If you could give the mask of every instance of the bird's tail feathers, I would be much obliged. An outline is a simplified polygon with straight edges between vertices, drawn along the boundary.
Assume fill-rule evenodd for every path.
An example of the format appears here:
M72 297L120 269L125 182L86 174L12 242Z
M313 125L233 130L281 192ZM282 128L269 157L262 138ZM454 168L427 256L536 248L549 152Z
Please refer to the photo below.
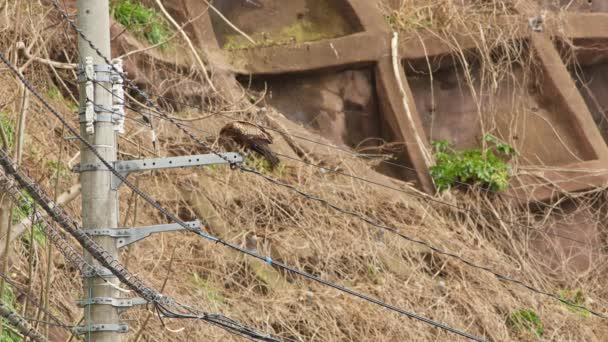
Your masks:
M280 159L267 147L269 146L264 146L257 144L253 145L253 150L259 153L269 162L271 169L273 169L280 163Z

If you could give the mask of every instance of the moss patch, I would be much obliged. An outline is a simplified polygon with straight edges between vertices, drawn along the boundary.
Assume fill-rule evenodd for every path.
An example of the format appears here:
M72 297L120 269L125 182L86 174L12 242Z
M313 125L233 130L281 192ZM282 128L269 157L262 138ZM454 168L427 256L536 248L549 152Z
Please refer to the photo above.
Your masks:
M225 36L225 41L223 48L227 50L235 50L255 47L280 45L309 42L338 37L346 35L353 31L352 25L348 21L335 5L330 4L329 1L316 1L308 0L307 5L308 11L297 18L293 24L286 26L274 31L268 32L261 31L250 34L251 38L256 41L255 45L238 33L230 33Z

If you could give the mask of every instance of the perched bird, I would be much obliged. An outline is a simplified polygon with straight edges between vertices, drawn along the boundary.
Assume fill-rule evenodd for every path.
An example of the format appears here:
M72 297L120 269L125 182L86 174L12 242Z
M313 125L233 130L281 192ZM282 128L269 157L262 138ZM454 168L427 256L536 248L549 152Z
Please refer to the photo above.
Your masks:
M220 137L220 143L227 144L235 144L247 150L252 150L262 155L269 163L272 169L273 168L278 165L280 161L276 155L270 150L269 145L273 143L273 138L269 133L260 126L244 121L235 121L229 123L222 128L219 135Z

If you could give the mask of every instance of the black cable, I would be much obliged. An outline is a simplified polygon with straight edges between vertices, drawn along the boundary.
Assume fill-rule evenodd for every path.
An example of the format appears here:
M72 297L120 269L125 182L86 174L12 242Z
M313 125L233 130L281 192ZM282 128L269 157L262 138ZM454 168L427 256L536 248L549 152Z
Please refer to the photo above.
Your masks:
M46 210L49 215L73 235L84 247L88 246L97 250L89 251L100 263L109 269L124 283L131 287L146 299L155 304L157 308L162 308L171 312L162 305L159 299L166 298L145 285L140 279L128 271L114 259L73 222L73 227L67 226L67 220L72 221L66 215L60 216L54 211L58 207L51 206L49 201L40 200L39 205ZM187 230L193 230L189 226L163 207L120 174L108 161L104 159L91 143L81 136L77 130L70 126L67 120L49 104L6 57L4 53L0 52L0 59L22 83L66 128L75 137L98 158L101 163L115 176L146 201L166 216ZM0 150L0 158L6 171L16 177L20 172L9 161L9 156ZM207 316L200 316L201 319L233 331L239 330ZM35 188L33 184L29 183L29 191L31 195L41 190ZM255 338L270 341L269 337L255 332ZM18 181L26 183L23 174ZM246 335L251 335L250 331L242 331Z
M4 303L0 302L0 315L5 319L7 323L14 327L20 333L25 337L30 339L35 342L46 342L47 340L44 336L37 332L22 316L17 313L11 308Z
M6 282L14 289L22 295L26 297L30 303L37 307L43 312L51 319L56 323L52 324L62 327L71 332L73 326L67 324L58 318L54 315L31 296L25 291L20 288L20 286L6 275L0 272L0 277ZM32 320L25 317L22 317L26 320Z
M544 295L571 306L587 311L596 316L601 318L608 319L608 316L601 313L564 299L557 295L546 291L541 290L527 284L520 280L503 275L485 266L481 266L460 256L429 244L430 243L405 235L394 228L377 223L372 219L357 212L344 209L324 199L309 194L299 189L292 185L279 181L256 170L240 165L234 165L243 171L257 175L274 184L291 190L306 198L319 202L337 211L357 218L377 228L388 231L408 241L422 245L437 253L451 257L456 259L471 267L488 272L498 278L499 280L514 283L538 294ZM232 163L216 151L208 144L199 139L186 129L184 124L175 121L168 117L166 119L175 125L195 142L209 150L216 155L230 163Z
M476 215L483 216L482 213L476 212L469 208L458 206L432 197L405 191L400 189L369 180L359 176L349 174L322 166L284 155L279 153L275 153L276 155L315 167L327 171L386 188L425 200L430 201ZM347 149L302 137L264 125L259 125L260 127L296 138L305 140L348 153L356 157L361 158L373 159L373 157L351 151ZM566 240L593 247L590 243L552 232L548 232L537 228L514 221L496 217L500 221L507 224L521 227L538 231L545 234L555 236ZM521 198L503 193L499 193L483 187L478 187L483 191L494 194L515 199L521 201ZM162 120L170 121L167 114L153 107L156 114L148 113ZM411 171L417 171L404 165L390 162L385 160L379 161L388 165L398 166ZM208 115L205 119L218 115L234 120L238 119L219 112ZM203 131L191 125L181 124L184 126L194 130ZM134 107L125 105L128 108L142 115L142 113ZM169 99L161 95L151 94L169 101ZM538 202L543 206L551 208L553 207L542 202ZM468 185L468 184L455 180L455 183L461 185ZM190 106L188 107L203 110L203 107ZM102 88L111 93L109 89L98 83ZM188 104L178 101L174 102L186 105ZM135 90L139 88L130 87L126 87ZM177 118L172 118L177 121L182 121ZM204 133L211 134L209 132Z
M116 69L110 61L77 26L75 22L70 17L60 6L56 0L51 0L52 4L60 13L64 19L68 22L71 27L82 39L86 41L91 48L95 50L98 56L102 57L107 64L111 66L114 71L117 72L126 83L126 87L136 91L145 99L145 105L151 107L155 107L149 98L149 92L145 92L138 87L127 77L125 73ZM345 152L359 158L370 159L375 159L366 155L351 151L348 149L314 140L270 127L268 126L260 125L260 127L296 138L302 140ZM519 201L524 200L519 197L503 193L499 193L483 187L478 187L482 190L505 197L513 198ZM417 171L416 169L397 163L382 160L379 162L398 167L412 171ZM518 225L526 228L538 229L516 222L507 221L497 216L498 220L508 224ZM588 243L549 232L544 233L554 235L571 241L588 245ZM237 119L220 112L217 114L233 120ZM553 208L552 206L542 202L537 202L537 204L549 208ZM455 184L465 185L469 184L455 180ZM171 121L173 123L168 116L161 116L162 119ZM150 115L138 112L146 119ZM169 99L161 95L156 94L157 98ZM460 208L463 210L474 212L467 208ZM444 202L439 202L445 205L454 206ZM192 108L201 109L195 106L189 106Z
M13 72L21 81L28 90L58 119L64 124L67 130L79 140L87 148L94 154L105 167L126 185L146 201L167 217L187 230L192 231L200 235L209 239L215 239L191 228L172 213L167 210L141 190L129 181L114 168L109 161L105 160L92 144L90 143L73 128L68 123L31 85L6 58L2 52L0 52L0 58ZM476 341L484 341L484 340L469 334L426 318L364 295L316 277L283 264L277 263L272 263L281 267L316 281L375 304L397 312L444 330L449 331ZM257 258L268 261L268 259L216 238L214 241L225 245L231 248ZM222 324L219 322L213 322L217 324Z
M500 280L514 283L534 292L540 294L544 295L566 304L586 311L600 318L608 319L608 316L572 302L565 300L554 294L541 290L535 288L519 280L502 275L494 271L488 267L478 265L464 258L450 252L444 251L424 241L413 238L401 233L394 228L375 223L372 219L368 217L353 211L346 210L324 199L310 195L289 184L283 183L259 172L241 165L236 165L210 146L188 131L183 124L172 118L165 113L160 112L167 120L177 127L192 140L232 165L246 172L262 177L268 181L275 184L292 190L309 199L316 201L345 214L355 217L377 228L389 231L407 240L424 246L440 254L454 258L462 262L471 267L489 272L495 276ZM126 185L130 188L167 217L188 230L193 230L174 215L155 202L146 194L129 182L98 154L96 155L105 166ZM109 60L101 52L84 34L76 25L75 23L66 16L66 19L77 33L103 58L113 67ZM121 75L127 84L130 84L147 98L147 94L138 88L121 72ZM55 4L57 9L62 12L55 0L50 0ZM84 141L86 146L88 143L84 138L78 137ZM93 153L97 152L93 149Z
M272 266L276 266L289 272L303 277L321 284L327 286L331 287L337 290L359 298L363 300L377 305L406 316L441 329L475 341L485 341L481 338L463 331L419 315L371 297L313 275L280 262L274 261L271 257L261 255L228 242L213 236L201 232L197 232L200 236L211 241L225 246L236 251L250 256L263 261Z
M264 129L289 136L300 140L305 141L325 147L344 152L353 156L359 158L377 161L378 159L372 156L353 151L348 148L342 147L301 136L265 125L259 124L257 125ZM168 101L183 105L193 109L206 110L199 106L193 105L180 101L174 100L168 97L148 91L147 94ZM498 192L493 190L488 187L478 186L477 188L485 192L500 196L514 199L521 202L525 200L519 197L502 192ZM403 164L393 162L386 160L380 159L379 163L397 167L405 170L417 172L418 170ZM222 112L218 112L213 115L219 115L231 120L238 120L240 119ZM550 205L543 202L538 202L535 204L549 208L554 208ZM454 180L454 184L461 185L470 186L470 184L456 180ZM126 86L132 90L134 88Z

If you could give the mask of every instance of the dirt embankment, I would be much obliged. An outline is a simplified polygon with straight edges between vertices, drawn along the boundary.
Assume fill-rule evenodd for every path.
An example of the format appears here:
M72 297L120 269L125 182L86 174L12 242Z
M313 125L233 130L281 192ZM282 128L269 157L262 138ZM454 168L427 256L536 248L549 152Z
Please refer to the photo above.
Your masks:
M268 90L256 83L247 91L219 65L209 65L219 95L213 92L198 69L187 46L177 34L164 49L152 49L129 55L125 60L129 76L153 95L153 100L189 126L192 132L214 144L221 126L238 117L291 133L271 131L276 141L271 147L283 155L283 166L273 172L254 162L264 173L346 209L362 213L409 236L415 237L537 287L603 312L608 303L608 293L605 288L606 260L605 191L574 195L556 206L520 207L482 193L463 194L455 190L431 199L405 182L375 171L379 160L360 159L347 151L379 130L374 77L369 70L344 70L322 75L290 75L270 80ZM415 244L250 174L218 167L143 174L132 180L183 219L204 218L211 223L210 233L395 305L492 340L602 341L608 332L605 321L538 294ZM417 341L454 340L453 336L252 260L188 234L170 233L157 235L129 247L121 256L131 271L173 297L211 312L219 312L259 329L301 341ZM0 45L59 111L74 118L75 80L72 70L55 69L39 61L28 62L14 47L22 40L36 57L71 63L77 60L75 35L68 30L53 10L34 1L6 4ZM25 234L10 245L12 277L35 294L49 293L50 307L63 319L76 325L82 313L73 300L83 296L77 272L53 249L49 268L45 241L31 242ZM77 161L78 146L64 135L61 126L30 96L27 114L23 167L50 192L64 193L79 181L68 169ZM165 121L154 118L158 149L152 147L149 129L138 122L139 114L129 111L125 134L120 139L120 158L124 159L206 152ZM143 307L125 313L132 331L125 338L143 341L238 341L238 337L196 321L158 320ZM459 143L467 144L468 130L478 122L472 117L469 125L451 121L450 114L471 106L469 102L447 101L456 94L451 76L440 77L432 88L449 99L431 110L443 113L424 123L427 130L441 137L440 122L459 133ZM16 80L6 72L0 72L1 119L4 129L15 128L21 113L22 94ZM120 189L122 225L140 226L164 223L163 218L126 189ZM176 0L165 3L181 24L193 19L186 29L196 44L201 1ZM113 23L114 55L147 48L149 44L119 24ZM513 324L513 318L525 310L536 313L543 327ZM411 79L423 109L426 79ZM78 198L65 205L77 219L81 209ZM52 340L67 340L66 332L51 326ZM584 242L582 244L556 238L556 234ZM207 48L198 41L197 48L204 57ZM374 182L365 182L343 174L356 175ZM343 142L342 150L328 147ZM324 170L305 163L323 164ZM36 314L30 306L28 315Z

